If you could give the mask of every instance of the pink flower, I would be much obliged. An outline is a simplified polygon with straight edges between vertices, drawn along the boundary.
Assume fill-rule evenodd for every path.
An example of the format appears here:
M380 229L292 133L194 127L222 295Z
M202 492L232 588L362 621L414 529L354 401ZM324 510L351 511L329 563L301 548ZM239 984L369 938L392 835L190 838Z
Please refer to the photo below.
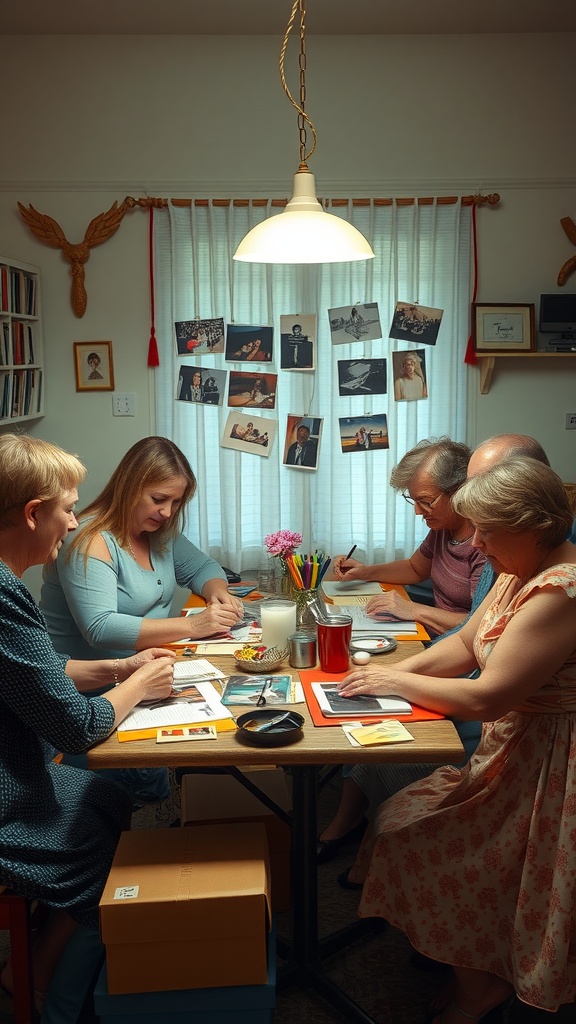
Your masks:
M286 558L293 554L298 547L302 542L302 535L298 533L293 533L287 530L280 530L265 537L264 542L270 555L277 557Z

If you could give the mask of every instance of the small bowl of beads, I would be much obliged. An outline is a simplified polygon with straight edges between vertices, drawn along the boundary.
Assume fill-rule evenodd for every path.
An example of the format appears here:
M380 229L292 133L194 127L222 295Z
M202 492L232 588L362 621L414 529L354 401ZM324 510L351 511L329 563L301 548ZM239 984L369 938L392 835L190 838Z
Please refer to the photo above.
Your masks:
M288 649L281 650L277 648L268 648L262 645L243 645L245 646L234 651L233 654L236 664L241 670L247 672L264 673L273 671L281 665L288 655Z

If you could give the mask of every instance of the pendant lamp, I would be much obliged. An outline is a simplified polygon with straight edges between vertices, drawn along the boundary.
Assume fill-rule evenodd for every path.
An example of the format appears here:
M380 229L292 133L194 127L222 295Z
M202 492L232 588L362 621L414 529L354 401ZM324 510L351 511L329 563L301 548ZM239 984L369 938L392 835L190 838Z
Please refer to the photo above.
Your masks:
M361 261L374 258L374 252L365 237L346 220L325 212L316 197L314 176L308 169L307 161L315 150L317 138L314 126L305 111L306 91L306 0L294 0L280 55L280 76L284 91L297 112L300 142L300 163L294 178L293 195L282 213L269 217L254 227L241 241L233 258L240 262L274 264L313 264ZM299 65L300 90L299 103L295 101L287 85L284 72L284 61L289 38L297 13L300 12L300 42ZM313 135L313 145L307 154L307 125Z

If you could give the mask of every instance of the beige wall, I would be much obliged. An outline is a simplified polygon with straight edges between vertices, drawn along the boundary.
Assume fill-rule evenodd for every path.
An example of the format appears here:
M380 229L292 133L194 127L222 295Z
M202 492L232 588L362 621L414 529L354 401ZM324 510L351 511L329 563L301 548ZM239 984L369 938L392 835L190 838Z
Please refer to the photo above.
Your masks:
M279 38L133 37L13 37L0 40L3 87L0 174L0 253L42 266L47 414L32 431L78 451L91 470L81 500L99 490L120 455L133 441L155 429L151 413L154 374L146 368L149 321L146 214L137 210L126 216L116 236L92 252L86 268L88 311L79 321L70 310L68 269L60 253L37 242L18 215L17 200L55 218L70 241L80 241L90 220L127 195L287 195L299 156L295 114L282 93L278 75ZM319 131L318 149L311 162L320 194L397 195L499 191L501 206L479 211L480 274L479 301L537 302L540 292L555 290L558 269L575 252L558 223L563 216L576 217L576 165L574 35L455 37L311 37L308 42L308 109ZM502 360L497 366L489 395L478 396L478 370L469 370L469 442L473 444L492 433L512 430L532 433L542 440L563 478L576 480L576 431L564 431L564 412L576 412L576 358L523 361ZM71 344L77 340L113 340L117 390L137 393L135 419L112 419L109 393L76 394ZM576 291L576 274L566 287Z

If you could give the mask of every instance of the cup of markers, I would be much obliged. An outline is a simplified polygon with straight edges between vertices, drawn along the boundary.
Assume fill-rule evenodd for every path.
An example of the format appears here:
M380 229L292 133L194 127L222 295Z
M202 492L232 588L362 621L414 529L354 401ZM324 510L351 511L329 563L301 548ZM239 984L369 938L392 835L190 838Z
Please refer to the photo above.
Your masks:
M297 608L297 630L315 628L316 618L311 607L317 599L318 589L330 565L331 558L322 552L315 551L314 553L303 555L297 552L285 559L293 587L293 595Z

